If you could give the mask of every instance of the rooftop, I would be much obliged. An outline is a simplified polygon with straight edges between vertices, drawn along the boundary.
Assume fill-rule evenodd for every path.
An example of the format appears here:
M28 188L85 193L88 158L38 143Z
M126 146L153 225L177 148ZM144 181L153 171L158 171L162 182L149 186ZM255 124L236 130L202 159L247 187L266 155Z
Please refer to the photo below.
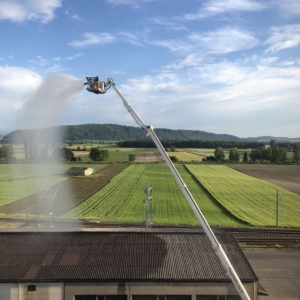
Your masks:
M163 231L133 232L124 231L120 232L102 231L100 232L0 232L0 282L78 281L230 281L216 254L212 249L210 242L204 233L192 232L167 232ZM215 233L217 237L242 281L258 281L257 277L235 239L231 234L221 233Z

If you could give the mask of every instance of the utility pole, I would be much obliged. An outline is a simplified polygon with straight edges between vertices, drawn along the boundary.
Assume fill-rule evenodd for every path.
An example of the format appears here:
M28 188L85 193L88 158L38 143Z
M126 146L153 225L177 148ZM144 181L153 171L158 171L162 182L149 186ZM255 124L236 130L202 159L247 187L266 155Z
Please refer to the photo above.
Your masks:
M276 198L276 228L278 228L278 221L279 207L279 194L277 189Z
M145 188L146 200L145 198L144 202L146 205L146 219L145 221L147 230L150 226L151 228L151 221L152 207L151 203L152 199L152 188L151 186L147 186L146 190Z

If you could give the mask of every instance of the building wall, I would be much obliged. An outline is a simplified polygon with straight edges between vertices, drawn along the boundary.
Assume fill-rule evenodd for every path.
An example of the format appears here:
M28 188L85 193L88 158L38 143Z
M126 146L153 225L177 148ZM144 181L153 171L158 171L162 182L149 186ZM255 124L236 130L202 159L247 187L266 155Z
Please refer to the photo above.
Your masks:
M196 300L196 295L238 295L232 283L228 282L211 282L191 283L169 282L161 283L149 282L137 283L132 282L122 283L103 283L99 282L91 283L80 283L72 282L70 283L65 283L65 300L74 300L74 295L113 295L124 294L128 296L128 300L130 300L132 295L192 295L192 300ZM258 300L257 291L257 283L245 283L244 286L251 300Z
M24 283L20 284L16 283L0 283L0 300L64 300L64 283ZM28 291L28 285L36 285L36 291Z
M17 283L1 283L0 286L0 299L3 300L18 300L19 290L19 284Z
M55 283L0 283L0 300L74 300L75 295L127 295L129 300L130 300L132 295L192 295L192 300L196 300L196 295L238 295L232 284L227 282L215 283L210 282L192 283L168 282L163 283L147 282L140 283L136 282L118 283L88 282L77 282ZM245 283L244 285L251 299L252 300L258 300L256 283ZM32 292L28 291L28 285L36 285L36 291Z

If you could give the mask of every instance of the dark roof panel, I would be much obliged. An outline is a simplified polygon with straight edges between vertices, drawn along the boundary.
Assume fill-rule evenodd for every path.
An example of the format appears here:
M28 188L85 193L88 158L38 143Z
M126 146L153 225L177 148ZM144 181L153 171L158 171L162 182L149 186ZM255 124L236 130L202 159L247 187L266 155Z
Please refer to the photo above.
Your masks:
M11 232L7 233L0 233L0 282L45 281L102 281L159 280L166 281L170 280L187 281L229 281L225 271L205 234L192 232L187 233L145 232L121 232L117 233L107 232L32 232L20 233ZM245 281L256 281L257 277L236 241L232 235L221 233L216 235L241 279Z

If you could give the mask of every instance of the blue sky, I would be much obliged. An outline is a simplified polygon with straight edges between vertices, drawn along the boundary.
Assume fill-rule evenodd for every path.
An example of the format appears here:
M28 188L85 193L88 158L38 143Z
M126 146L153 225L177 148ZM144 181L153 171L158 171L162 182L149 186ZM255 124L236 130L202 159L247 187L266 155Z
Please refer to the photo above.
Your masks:
M86 76L99 76L104 80L111 76L121 92L134 108L146 124L150 124L157 128L201 130L216 133L225 133L243 137L267 135L293 137L300 137L300 0L267 0L263 1L245 0L89 0L0 0L0 132L13 130L26 102L45 78L51 73L66 73L84 81ZM67 103L59 124L105 123L137 126L112 89L104 95L94 95L83 90L77 98Z

